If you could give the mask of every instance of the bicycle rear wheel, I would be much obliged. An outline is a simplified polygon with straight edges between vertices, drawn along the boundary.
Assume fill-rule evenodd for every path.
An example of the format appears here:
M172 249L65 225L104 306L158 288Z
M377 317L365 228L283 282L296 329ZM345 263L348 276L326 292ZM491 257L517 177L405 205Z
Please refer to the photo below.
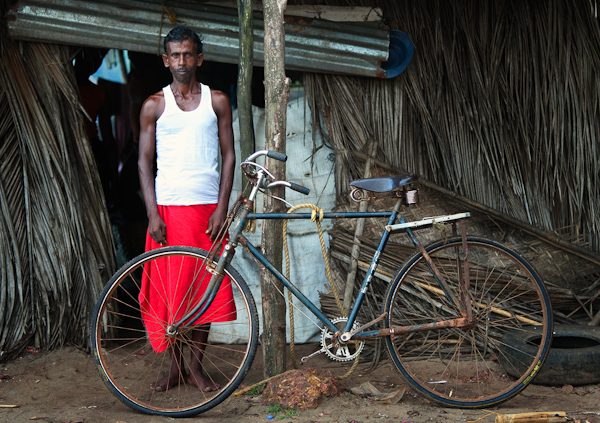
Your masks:
M432 261L446 283L456 302L451 301L435 280L430 265L421 253L414 255L398 273L388 288L385 305L387 327L427 324L462 317L459 288L463 272L468 273L470 300L474 320L468 327L438 328L388 336L386 340L389 353L395 365L412 386L428 397L451 407L474 408L487 407L509 399L524 389L538 372L550 348L552 333L552 315L549 295L537 273L520 255L496 242L484 239L468 237L466 252L460 237L434 243L426 248ZM506 352L515 347L505 341L505 337L514 335L526 337L534 335L537 342L530 352L518 351L519 363L511 362ZM512 378L507 374L519 374L518 378Z
M248 286L236 270L228 266L225 271L230 280L232 297L227 296L229 305L223 302L217 306L224 309L235 303L235 310L226 315L225 321L210 323L209 337L197 335L206 330L206 321L201 325L183 328L173 339L163 336L170 319L160 316L174 316L193 309L192 301L188 295L176 304L167 297L168 286L191 285L189 276L184 280L185 269L193 269L193 281L209 280L212 275L206 268L206 251L189 247L167 247L144 253L124 265L107 284L96 305L91 322L91 348L102 377L108 387L122 402L140 412L173 417L185 417L205 412L227 398L242 381L251 365L257 347L258 331L258 318L255 304ZM186 378L193 348L195 352L203 349L202 369L213 390L209 392L199 389ZM148 279L157 293L166 293L149 307L145 305L142 317L139 295L143 277ZM181 375L167 387L163 380L169 372L176 347L181 349ZM159 352L157 340L162 336L167 342L166 350ZM159 323L160 329L153 328L149 338L150 322ZM156 386L161 386L161 382L165 390L157 393ZM196 336L192 340L192 329L196 329ZM162 315L158 316L158 308L162 308Z

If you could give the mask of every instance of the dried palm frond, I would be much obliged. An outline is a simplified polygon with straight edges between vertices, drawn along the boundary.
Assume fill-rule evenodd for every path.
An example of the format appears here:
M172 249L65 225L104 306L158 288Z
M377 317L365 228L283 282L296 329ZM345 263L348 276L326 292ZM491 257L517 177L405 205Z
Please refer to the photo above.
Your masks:
M327 140L338 152L337 171L338 196L347 191L347 181L362 176L362 162L356 159L356 153L366 153L365 143L376 139L380 148L375 158L395 168L409 170L439 185L538 228L560 234L564 239L590 251L600 252L600 174L598 170L600 129L600 29L589 3L571 0L545 2L409 1L400 2L384 1L378 2L392 26L408 32L416 47L415 55L406 73L390 81L323 75L306 75L305 84L311 107Z
M0 64L0 211L0 253L3 259L0 275L0 361L18 353L24 346L31 345L44 349L57 347L67 342L82 346L87 344L89 314L101 287L114 269L114 262L111 230L93 157L83 127L83 117L66 47L16 42L2 36Z

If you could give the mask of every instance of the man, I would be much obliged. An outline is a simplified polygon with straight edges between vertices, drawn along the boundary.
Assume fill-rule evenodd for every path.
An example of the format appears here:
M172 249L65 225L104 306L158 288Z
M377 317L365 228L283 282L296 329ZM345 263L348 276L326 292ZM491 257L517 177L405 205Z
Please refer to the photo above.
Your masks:
M187 27L179 26L172 29L164 39L163 63L172 74L172 82L144 102L140 115L139 155L138 162L140 182L149 221L146 251L166 245L185 245L198 247L208 250L225 221L233 180L235 157L230 103L224 93L209 88L197 80L196 71L203 63L202 43L197 34ZM174 342L164 335L166 326L181 317L186 310L177 308L189 295L191 289L174 282L169 286L156 286L165 282L152 279L151 268L143 278L139 298L145 325L154 352L171 351L172 359L169 373L153 387L158 391L165 391L182 383L190 383L205 391L217 390L218 384L203 371L202 360L211 322L234 320L235 312L229 281L225 278L211 306L196 323L200 325L192 332L190 363L184 363L181 343ZM183 269L190 274L188 284L196 283L193 269ZM201 298L204 288L194 294L195 299ZM157 173L154 177L154 160L156 156ZM221 168L217 170L220 150Z

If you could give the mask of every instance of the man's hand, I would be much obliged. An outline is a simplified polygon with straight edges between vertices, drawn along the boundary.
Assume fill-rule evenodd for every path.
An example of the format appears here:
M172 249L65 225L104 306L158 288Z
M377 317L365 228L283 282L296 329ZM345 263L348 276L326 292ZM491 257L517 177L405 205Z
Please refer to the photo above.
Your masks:
M158 214L156 214L149 218L148 232L153 239L158 243L162 245L166 245L166 226L164 222Z
M226 209L218 206L213 213L209 219L207 228L206 232L210 237L213 241L217 236L220 230L224 224L226 219Z

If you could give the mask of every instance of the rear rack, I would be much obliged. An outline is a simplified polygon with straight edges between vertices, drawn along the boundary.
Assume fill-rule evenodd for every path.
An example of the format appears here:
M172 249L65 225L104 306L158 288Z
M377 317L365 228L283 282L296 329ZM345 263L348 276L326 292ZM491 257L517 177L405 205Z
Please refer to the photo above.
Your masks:
M470 212L457 213L459 214L437 216L433 217L427 217L420 220L403 223L396 224L392 225L386 225L385 230L391 233L401 231L410 228L418 228L432 225L438 223L445 223L467 218L471 216Z

